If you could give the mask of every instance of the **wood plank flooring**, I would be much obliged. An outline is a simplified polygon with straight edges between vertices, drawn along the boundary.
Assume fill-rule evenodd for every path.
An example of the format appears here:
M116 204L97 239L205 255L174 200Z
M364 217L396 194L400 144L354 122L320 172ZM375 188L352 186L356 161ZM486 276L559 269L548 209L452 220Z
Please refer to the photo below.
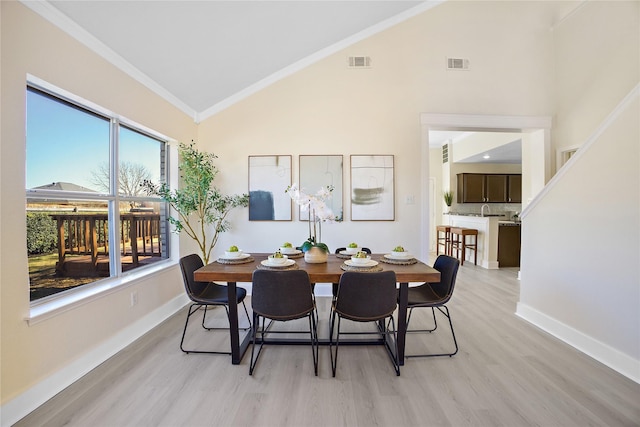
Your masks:
M265 346L253 376L248 375L250 349L240 365L231 365L230 356L183 354L178 347L186 314L185 309L94 370L19 422L17 426L393 426L640 426L640 385L628 379L524 321L514 315L519 289L517 269L487 270L466 263L460 270L456 289L449 305L460 349L455 357L407 359L399 378L395 375L385 350L378 346L345 346L340 348L337 377L332 378L328 348L321 346L319 376L314 376L310 349L306 346ZM407 353L450 349L452 344L446 319L440 316L436 333L407 335ZM225 348L228 344L225 332L205 332L194 317L188 345ZM410 327L427 326L431 321L431 310L414 311ZM329 303L327 298L318 298L321 319L327 319ZM224 310L216 309L213 313L221 323L224 319Z

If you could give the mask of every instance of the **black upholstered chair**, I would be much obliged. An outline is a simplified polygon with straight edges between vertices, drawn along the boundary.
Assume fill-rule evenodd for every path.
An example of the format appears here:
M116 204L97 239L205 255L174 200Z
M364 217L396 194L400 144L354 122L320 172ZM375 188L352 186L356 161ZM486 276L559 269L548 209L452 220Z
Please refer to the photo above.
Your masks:
M308 273L303 270L276 271L272 270L254 270L252 280L252 295L251 300L253 312L253 339L249 374L252 375L261 352L265 344L265 336L274 333L302 333L298 331L277 331L269 330L273 321L289 321L307 317L309 324L309 332L315 373L316 377L318 373L318 342L316 318L317 314L310 281ZM258 337L260 333L260 346L256 355L255 350ZM269 323L265 328L265 319L270 319Z
M204 265L202 260L198 254L192 254L181 258L179 264L182 272L185 289L188 296L192 302L189 308L180 344L181 351L188 353L232 354L229 351L209 351L185 349L183 346L190 317L200 309L204 310L202 321L202 327L208 330L215 329L228 329L226 328L212 328L205 325L207 310L209 306L224 306L228 318L229 314L228 307L229 302L228 297L228 290L226 286L214 283L206 282L199 282L194 279L194 272ZM244 300L246 296L246 289L239 287L237 289L237 304L242 303L250 326L251 324L250 318Z
M434 268L440 272L441 278L440 282L434 283L427 283L414 287L410 287L408 293L408 302L407 333L434 332L437 328L436 309L448 319L452 335L455 348L452 353L436 353L409 355L405 355L405 357L415 357L454 356L458 351L458 346L453 327L449 310L446 305L452 297L456 281L457 273L460 265L460 261L450 256L444 255L439 255L434 264ZM409 329L409 323L413 309L422 307L431 308L434 322L434 327L430 329Z
M397 305L396 273L392 271L372 272L353 272L347 271L342 274L338 288L337 296L332 305L330 327L330 351L333 376L336 376L337 361L340 336L346 334L357 335L374 334L381 335L394 367L396 375L400 375L400 370L398 357L397 336L393 315ZM341 319L346 319L357 322L377 322L376 332L341 332ZM334 342L334 329L336 333L336 338Z
M333 283L332 286L332 290L333 300L335 300L337 294L338 284L339 283ZM370 255L372 253L370 249L363 246L360 250ZM334 253L334 254L338 254L342 251L346 250L345 246L340 248L337 248Z

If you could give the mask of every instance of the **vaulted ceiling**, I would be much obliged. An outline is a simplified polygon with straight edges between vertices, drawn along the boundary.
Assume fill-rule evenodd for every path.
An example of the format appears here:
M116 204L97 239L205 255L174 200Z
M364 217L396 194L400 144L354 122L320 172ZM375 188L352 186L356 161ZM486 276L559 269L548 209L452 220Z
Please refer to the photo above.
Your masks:
M273 82L362 39L383 30L442 2L438 1L329 1L180 1L176 0L148 1L102 1L98 0L68 1L47 0L36 2L23 0L24 4L34 10L199 121Z
M73 1L41 0L19 0L26 5L192 117L198 122L267 86L325 57L440 4L447 0L408 1L404 0L291 0L287 1L153 0L87 0ZM556 23L584 2L556 2ZM431 146L439 146L458 135L445 132L435 132L430 135ZM507 158L510 163L520 141L514 141L513 147L492 153L492 159Z

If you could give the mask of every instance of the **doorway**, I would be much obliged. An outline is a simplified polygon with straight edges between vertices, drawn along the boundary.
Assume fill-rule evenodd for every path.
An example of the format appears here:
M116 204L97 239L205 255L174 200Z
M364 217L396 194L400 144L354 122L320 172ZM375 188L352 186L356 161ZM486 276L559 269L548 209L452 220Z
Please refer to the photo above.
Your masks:
M550 132L552 120L550 116L509 116L487 115L469 115L426 113L422 113L420 118L422 130L422 168L429 177L429 130L444 131L481 132L518 132L523 134L523 150L529 154L522 159L523 177L523 186L527 186L528 195L523 202L523 209L544 186L551 176L551 165ZM432 230L435 226L431 217L432 205L436 199L431 193L431 185L421 188L423 200L427 201L423 207L421 227L426 238L421 249L426 257L436 242Z

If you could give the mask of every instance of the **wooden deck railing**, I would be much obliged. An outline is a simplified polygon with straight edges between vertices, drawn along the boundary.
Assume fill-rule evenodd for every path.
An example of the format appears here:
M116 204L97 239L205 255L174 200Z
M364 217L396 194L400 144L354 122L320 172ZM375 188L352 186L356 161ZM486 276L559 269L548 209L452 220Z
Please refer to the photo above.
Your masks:
M58 236L57 240L58 260L57 268L58 272L64 272L65 259L67 254L82 255L90 255L90 261L93 271L97 271L99 255L109 256L108 214L85 214L69 213L51 215L56 222ZM131 256L133 266L138 266L140 256L162 257L160 226L160 215L149 213L125 213L120 215L120 236L119 249L122 256Z

